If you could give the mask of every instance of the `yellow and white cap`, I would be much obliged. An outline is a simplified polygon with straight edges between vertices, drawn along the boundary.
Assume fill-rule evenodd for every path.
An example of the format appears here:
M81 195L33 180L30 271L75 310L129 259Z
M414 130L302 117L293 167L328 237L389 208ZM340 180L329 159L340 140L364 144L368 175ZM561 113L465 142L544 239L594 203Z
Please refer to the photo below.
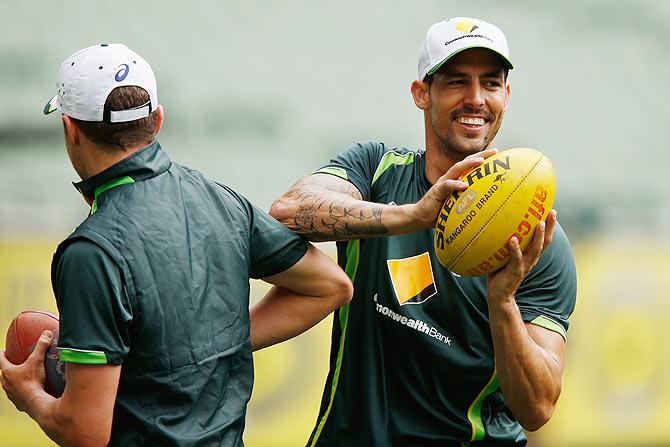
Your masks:
M509 58L509 50L506 37L499 27L479 19L464 17L455 17L433 24L429 29L419 51L418 71L420 80L424 80L427 75L432 75L449 59L462 51L472 48L486 48L498 54L508 69L514 68Z
M59 109L65 115L84 121L101 122L126 122L145 118L158 107L157 84L152 68L143 58L123 44L118 43L96 45L79 50L65 60L59 69L57 81L57 94L44 106L44 115ZM144 89L149 95L149 102L131 109L104 113L104 106L108 96L115 88L122 86L136 86Z

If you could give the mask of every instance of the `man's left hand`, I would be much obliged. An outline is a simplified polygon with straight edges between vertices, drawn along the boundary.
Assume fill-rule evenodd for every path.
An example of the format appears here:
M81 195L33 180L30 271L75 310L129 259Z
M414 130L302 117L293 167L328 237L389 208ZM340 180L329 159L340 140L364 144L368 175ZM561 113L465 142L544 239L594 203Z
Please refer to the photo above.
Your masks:
M540 222L536 227L533 240L523 253L520 248L519 243L516 237L512 237L508 243L508 247L510 251L510 260L504 268L488 276L487 283L489 306L493 304L503 304L514 301L514 297L517 289L530 271L538 262L543 252L551 243L556 222L556 210L551 210L546 222Z

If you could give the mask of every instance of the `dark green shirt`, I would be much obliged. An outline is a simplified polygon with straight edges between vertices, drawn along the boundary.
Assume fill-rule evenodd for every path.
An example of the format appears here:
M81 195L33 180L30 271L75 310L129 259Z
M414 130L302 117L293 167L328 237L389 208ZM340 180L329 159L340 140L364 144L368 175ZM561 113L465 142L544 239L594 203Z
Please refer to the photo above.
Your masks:
M339 262L353 281L355 290L352 302L337 312L333 328L330 367L317 423L307 445L332 446L418 447L467 445L520 446L527 442L523 431L504 402L496 375L486 299L486 277L461 277L446 270L438 263L433 246L433 229L411 234L338 243ZM417 202L431 186L425 175L425 152L413 152L403 148L390 150L381 143L367 142L350 147L318 172L332 174L350 181L367 201L399 205ZM552 243L518 289L516 299L524 320L566 336L569 316L574 309L576 293L575 267L569 243L562 229L557 225Z
M59 246L53 260L52 280L61 319L58 346L62 361L89 364L122 364L122 369L114 412L111 446L241 446L245 413L253 382L252 359L249 334L249 279L277 274L295 264L306 252L306 243L230 189L208 180L200 173L171 162L157 142L99 174L76 185L83 194L95 198L90 216Z

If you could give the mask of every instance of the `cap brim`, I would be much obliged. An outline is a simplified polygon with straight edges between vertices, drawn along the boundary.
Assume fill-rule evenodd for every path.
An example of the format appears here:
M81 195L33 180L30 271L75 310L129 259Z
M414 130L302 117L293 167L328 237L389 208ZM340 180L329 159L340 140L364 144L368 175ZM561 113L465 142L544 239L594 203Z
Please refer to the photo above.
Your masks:
M46 115L50 114L57 110L59 105L58 102L58 95L55 95L52 99L48 101L44 107L43 112Z
M487 49L496 54L500 58L502 62L504 67L508 69L513 69L513 65L507 56L501 53L497 50L488 46L480 45L472 45L457 50L452 53L445 58L439 63L429 70L424 76L424 78L435 73L449 60L458 54L464 51L474 48L480 48Z

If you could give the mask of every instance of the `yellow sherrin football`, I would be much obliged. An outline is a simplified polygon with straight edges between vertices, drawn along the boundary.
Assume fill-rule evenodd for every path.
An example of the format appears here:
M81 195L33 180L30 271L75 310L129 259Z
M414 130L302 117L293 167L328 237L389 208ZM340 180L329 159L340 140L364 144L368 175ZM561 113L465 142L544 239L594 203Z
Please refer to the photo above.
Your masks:
M491 273L503 267L509 260L508 240L514 235L518 238L522 251L531 243L537 223L546 219L553 206L556 186L555 174L552 164L541 152L527 148L517 148L502 151L486 159L482 165L464 174L461 179L470 185L465 191L455 192L446 199L436 222L434 243L437 256L441 264L452 272L465 276L476 276Z

